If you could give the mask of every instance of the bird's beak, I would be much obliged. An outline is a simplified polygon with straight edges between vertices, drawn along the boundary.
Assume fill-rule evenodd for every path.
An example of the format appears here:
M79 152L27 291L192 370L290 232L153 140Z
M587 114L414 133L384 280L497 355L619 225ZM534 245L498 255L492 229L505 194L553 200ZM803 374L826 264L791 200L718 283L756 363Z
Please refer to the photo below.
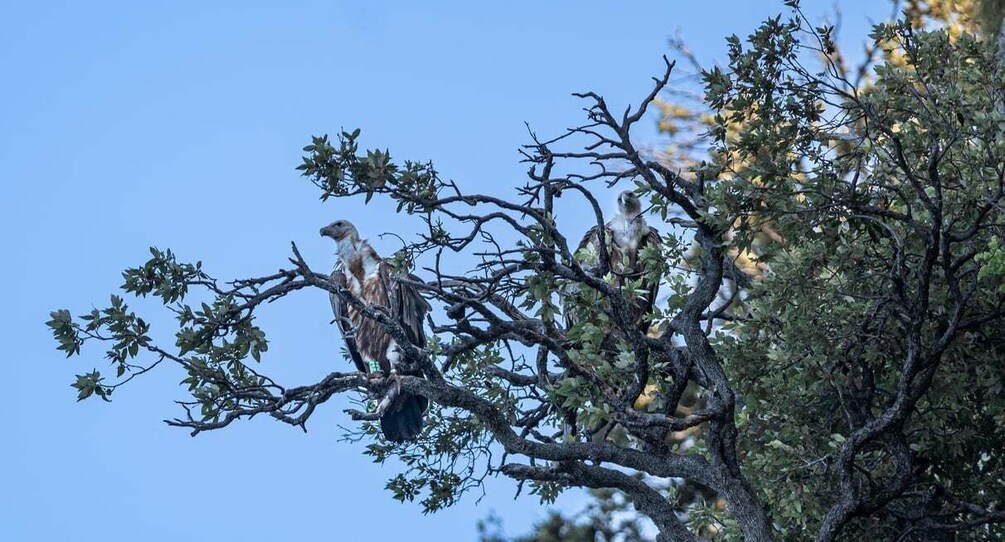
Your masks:
M327 226L320 229L320 235L323 237L332 237L332 232Z

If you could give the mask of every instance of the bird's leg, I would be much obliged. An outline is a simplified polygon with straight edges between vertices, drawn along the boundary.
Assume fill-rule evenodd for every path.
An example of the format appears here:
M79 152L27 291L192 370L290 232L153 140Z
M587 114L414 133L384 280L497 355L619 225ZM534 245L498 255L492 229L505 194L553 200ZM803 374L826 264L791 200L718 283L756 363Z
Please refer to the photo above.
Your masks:
M400 394L401 388L401 381L400 376L396 368L392 365L390 373L389 378L392 384L389 388L389 392L388 395L392 395L396 396Z
M364 412L353 409L345 409L344 412L350 415L351 418L356 421L376 421L383 417L399 393L400 388L396 387L391 387L372 412Z
M370 382L375 384L384 378L384 374L377 361L368 359L364 361L366 368L365 378ZM361 386L357 389L363 393L367 401L367 407L369 411L373 401L375 398L380 396L380 394L372 391L366 386Z
M398 364L402 357L396 343L392 340L389 345L386 354L390 370L388 376L393 385L395 396L400 392L400 379L398 371Z

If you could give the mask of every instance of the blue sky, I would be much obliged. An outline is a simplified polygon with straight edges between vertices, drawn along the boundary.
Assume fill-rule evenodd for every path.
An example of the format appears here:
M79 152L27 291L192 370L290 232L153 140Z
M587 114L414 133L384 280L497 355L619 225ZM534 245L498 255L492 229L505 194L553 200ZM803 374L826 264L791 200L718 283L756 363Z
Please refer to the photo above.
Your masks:
M183 260L199 260L219 279L268 274L286 263L291 239L317 269L330 268L333 248L316 231L336 217L349 218L387 254L394 242L375 239L378 232L413 232L416 222L379 204L317 199L317 192L293 170L310 135L361 126L364 144L391 149L392 157L434 160L439 171L472 191L503 192L523 181L517 147L526 141L525 120L541 135L555 134L581 120L581 104L569 93L595 89L613 105L638 101L661 70L667 37L679 30L704 63L724 60L724 35L749 33L763 17L782 11L781 1L734 0L695 2L328 2L0 2L0 246L6 299L0 312L0 339L6 348L0 465L0 540L200 541L345 540L473 540L476 521L495 509L510 533L521 532L544 514L534 497L513 498L513 484L493 479L480 505L472 498L448 511L424 517L417 505L400 504L381 488L394 471L369 462L355 445L338 442L346 400L340 397L313 418L308 434L262 418L194 438L160 422L179 413L172 401L183 398L178 370L157 371L116 392L114 403L74 402L73 374L106 367L98 347L68 361L56 351L44 323L50 310L66 307L76 314L102 305L121 282L121 269L144 262L148 246L171 247ZM344 370L325 295L318 290L269 306L259 320L271 338L265 365L290 384L309 382L332 370ZM890 10L881 0L842 1L845 40L854 43ZM832 2L803 2L813 18L831 9ZM582 496L571 492L557 502L568 510L580 505ZM658 145L656 134L642 130L639 139Z

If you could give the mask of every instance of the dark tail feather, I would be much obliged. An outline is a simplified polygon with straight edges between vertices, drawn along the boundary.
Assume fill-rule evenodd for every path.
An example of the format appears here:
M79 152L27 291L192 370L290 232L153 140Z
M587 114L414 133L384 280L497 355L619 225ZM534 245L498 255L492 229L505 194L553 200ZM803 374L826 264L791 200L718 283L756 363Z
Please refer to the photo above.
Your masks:
M421 433L423 424L423 415L427 405L427 401L425 397L406 392L402 392L394 401L388 410L380 420L381 428L385 438L393 442L401 442L414 439Z

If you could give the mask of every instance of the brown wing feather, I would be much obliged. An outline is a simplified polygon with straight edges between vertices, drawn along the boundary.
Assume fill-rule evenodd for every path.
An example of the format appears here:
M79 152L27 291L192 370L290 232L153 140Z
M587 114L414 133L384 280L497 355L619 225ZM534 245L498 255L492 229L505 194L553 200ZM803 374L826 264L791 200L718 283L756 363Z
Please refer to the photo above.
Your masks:
M612 241L612 237L609 226L605 225L602 229L600 226L593 226L585 233L577 247L576 253L591 246L593 251L597 256L597 261L589 263L581 262L584 272L594 276L599 276L601 245L599 236L603 233L607 237L604 244L607 249L612 264L621 259L620 251ZM576 282L566 286L563 292L563 296L575 296L582 286ZM569 312L565 311L564 317L567 330L576 323Z
M599 251L599 245L598 236L600 231L600 227L595 225L588 230L587 231L582 238L577 248L577 252L582 249L591 244Z
M356 329L351 320L347 301L335 293L330 293L330 300L336 323L340 331L351 359L359 372L367 373L368 369L360 354L356 340ZM341 267L336 267L331 276L332 281L341 288L348 289L348 282Z
M585 233L577 247L575 256L581 251L589 246L593 246L595 252L599 252L599 243L597 237L600 230L600 226L594 226ZM579 283L571 283L563 286L562 297L568 299L576 295L580 287ZM566 330L572 328L576 323L570 311L563 307L563 315L566 326ZM587 273L593 274L593 264L580 263Z
M612 266L620 261L621 255L619 248L613 241L613 237L609 225L605 225L604 227L594 226L587 230L577 248L577 252L589 246L593 246L593 250L597 255L597 262L583 268L592 274L596 275L596 268L600 266L601 252L600 236L602 231L605 236L604 246L605 246Z
M422 297L414 286L395 280L393 267L388 262L380 262L379 272L386 291L390 315L401 324L411 343L420 347L426 347L426 338L424 324L425 317L431 308L427 301ZM407 279L419 283L419 278L414 275L408 274Z
M426 338L424 326L425 317L431 308L415 287L397 280L398 276L389 263L382 261L378 269L380 280L386 293L387 305L390 315L401 325L410 343L420 347L426 347ZM404 441L414 439L421 433L423 425L423 416L428 406L428 399L423 396L403 391L396 399L387 413L381 420L381 426L385 437L392 441ZM398 368L400 374L416 376L423 376L421 371ZM416 282L421 281L418 277L408 274L407 279Z
M637 266L642 276L642 289L646 292L641 300L639 310L640 326L647 330L650 325L650 320L644 316L651 312L656 302L659 288L662 278L662 268L648 270L643 267L642 262L638 262ZM639 253L648 246L655 246L658 250L662 244L662 240L658 231L654 228L650 227L646 235L640 240L638 248ZM638 261L637 255L635 260Z

